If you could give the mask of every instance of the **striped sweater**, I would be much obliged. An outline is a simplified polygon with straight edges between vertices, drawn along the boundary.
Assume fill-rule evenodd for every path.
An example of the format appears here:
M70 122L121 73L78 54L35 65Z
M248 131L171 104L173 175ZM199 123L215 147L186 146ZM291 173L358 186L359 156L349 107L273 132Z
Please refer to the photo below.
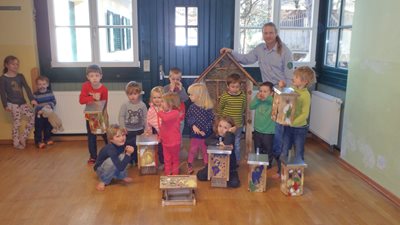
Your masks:
M43 108L44 106L49 105L53 110L56 104L56 100L54 95L52 91L48 89L47 88L46 92L42 93L38 91L37 90L34 94L34 98L37 102L38 104L39 105L35 107L35 112L37 112Z
M220 98L219 107L219 112L218 110L219 115L232 117L237 127L242 127L243 125L243 120L246 104L246 96L242 91L237 95L232 95L226 92L223 93Z

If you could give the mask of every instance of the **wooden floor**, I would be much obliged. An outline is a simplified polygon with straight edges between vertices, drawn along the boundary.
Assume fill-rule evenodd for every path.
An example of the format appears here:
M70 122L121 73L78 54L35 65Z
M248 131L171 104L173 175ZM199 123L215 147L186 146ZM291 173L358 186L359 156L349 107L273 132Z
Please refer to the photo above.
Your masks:
M360 179L342 168L334 155L323 149L321 145L309 138L307 142L305 156L308 167L305 172L305 186L304 195L300 197L286 197L279 191L279 181L271 179L272 171L276 171L276 166L268 174L267 192L261 193L249 193L245 184L247 177L247 165L242 162L239 169L242 186L237 189L210 188L210 182L198 182L197 206L161 206L161 193L159 189L159 175L139 176L137 168L129 168L129 174L135 179L132 184L126 185L115 183L102 192L95 191L95 186L98 181L92 168L86 164L88 154L85 141L63 142L41 151L31 146L24 150L15 150L7 145L0 145L0 182L0 224L13 225L61 225L142 224L199 224L203 225L216 224L292 224L297 225L308 224L400 224L400 209ZM197 161L198 170L202 161Z

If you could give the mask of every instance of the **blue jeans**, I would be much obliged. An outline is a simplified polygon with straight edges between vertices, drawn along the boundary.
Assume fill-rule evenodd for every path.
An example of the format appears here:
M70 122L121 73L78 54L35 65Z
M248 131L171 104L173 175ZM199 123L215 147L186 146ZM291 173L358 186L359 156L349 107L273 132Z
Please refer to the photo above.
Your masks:
M285 130L283 140L282 156L288 156L288 151L292 148L293 144L295 149L296 155L296 160L300 159L304 161L304 149L305 141L308 130L308 124L307 126L299 127L285 127Z
M237 127L236 131L235 132L234 150L236 157L237 163L241 162L240 161L240 142L242 135L243 127Z
M113 178L119 179L123 179L127 177L127 166L123 171L119 171L115 166L110 157L102 163L102 165L97 168L96 173L101 181L102 182L107 185L110 184ZM125 155L124 153L123 153L119 155L119 159L122 160L124 159Z
M282 125L277 123L275 125L275 132L273 142L273 153L274 157L278 157L281 155L282 151L283 140L284 132L284 128L286 128Z

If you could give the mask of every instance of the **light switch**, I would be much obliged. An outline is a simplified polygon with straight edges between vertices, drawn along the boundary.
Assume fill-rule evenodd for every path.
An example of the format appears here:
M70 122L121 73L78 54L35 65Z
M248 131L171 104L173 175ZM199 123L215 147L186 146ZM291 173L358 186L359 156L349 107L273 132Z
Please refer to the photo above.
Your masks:
M143 60L143 71L146 72L150 72L150 60Z

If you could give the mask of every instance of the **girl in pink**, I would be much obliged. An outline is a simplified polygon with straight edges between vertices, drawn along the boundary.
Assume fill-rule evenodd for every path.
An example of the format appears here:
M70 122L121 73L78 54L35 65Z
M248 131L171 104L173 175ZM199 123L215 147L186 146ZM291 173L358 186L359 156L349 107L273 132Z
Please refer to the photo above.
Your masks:
M150 97L150 102L149 104L150 106L147 113L147 123L146 127L145 134L159 134L159 124L161 124L161 120L157 114L161 109L162 96L164 92L163 87L161 86L156 86L151 90ZM158 156L160 165L159 168L163 168L164 164L164 160L161 142L158 146Z
M205 139L209 137L212 133L214 114L212 109L214 105L211 99L206 86L204 83L196 83L191 85L188 89L189 97L193 103L190 105L186 115L186 123L190 129L190 146L188 158L188 174L194 173L192 164L193 162L194 156L200 148L203 158L204 165L208 163L207 146L206 148Z
M165 165L165 175L179 175L179 153L181 142L180 122L183 120L184 116L179 110L180 105L180 101L179 96L175 93L167 93L163 95L161 106L162 110L158 112L158 115L162 121L162 123L158 125L160 130L159 134L163 148L163 152Z

